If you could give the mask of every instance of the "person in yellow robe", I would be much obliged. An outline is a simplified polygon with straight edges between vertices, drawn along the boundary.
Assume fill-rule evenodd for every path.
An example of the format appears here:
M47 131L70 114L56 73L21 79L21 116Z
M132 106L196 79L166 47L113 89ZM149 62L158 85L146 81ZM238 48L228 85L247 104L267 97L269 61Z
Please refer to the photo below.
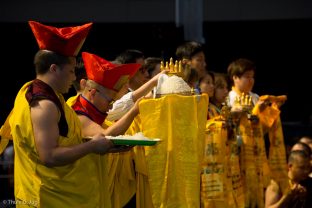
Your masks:
M281 122L279 117L280 113L279 106L286 100L286 96L274 96L268 95L260 96L252 92L255 81L254 77L256 69L255 63L248 59L240 58L230 63L228 67L228 74L232 83L232 89L229 93L229 100L228 104L231 109L237 116L237 124L238 140L241 144L241 153L240 153L242 173L244 179L245 199L245 205L249 207L264 207L264 190L270 182L271 177L284 186L287 182L287 168L284 141ZM267 157L264 136L267 131L270 144Z
M81 131L81 125L76 114L65 102L62 93L67 93L75 77L74 71L76 62L76 56L82 46L91 27L92 23L74 27L58 28L46 25L33 21L28 22L34 34L40 49L35 55L34 60L36 71L36 79L26 83L17 94L12 112L9 118L10 131L13 139L15 155L14 161L15 165L14 182L15 202L17 207L83 207L90 208L99 206L99 187L95 171L96 165L90 158L90 153L105 154L114 145L101 134L97 134L89 142L83 142Z
M117 135L125 133L125 122L129 125L134 114L128 111L134 112L137 107L135 105L136 101L146 94L157 84L159 73L138 89L127 94L128 99L114 101L113 106L118 102L118 109L123 109L119 112L114 114L114 118L119 118L112 122L108 121L110 99L116 98L116 93L141 66L138 64L116 64L109 62L102 58L90 53L83 52L82 62L76 70L80 74L85 74L85 76L77 76L76 84L75 88L78 94L68 99L67 103L74 108L83 124L86 124L86 116L91 120L83 131L83 134L91 135L98 131L102 131L107 135ZM133 161L133 153L129 151L117 153L102 155L93 158L99 162L98 167L99 178L102 189L102 201L101 206L106 207L123 207L135 193L135 181ZM98 92L94 93L93 88L101 92L103 96L99 96ZM89 124L97 127L88 127ZM126 102L130 99L130 104ZM91 63L97 63L96 65ZM98 128L100 124L101 128Z
M94 54L83 52L82 57L87 78L80 95L76 96L76 100L69 100L68 102L78 115L82 125L82 132L84 136L92 136L97 133L102 133L106 135L115 136L125 133L135 117L138 113L138 107L136 103L124 116L114 123L108 125L104 122L111 103L116 95L118 90L129 80L141 66L140 64L128 64L116 65ZM99 207L123 207L135 193L135 180L134 175L131 181L131 170L134 173L133 163L130 157L126 157L121 159L118 154L112 154L101 156L94 156L93 159L98 163L97 171L100 187L100 197L101 203ZM116 151L126 151L132 148L121 145ZM119 169L121 165L124 169Z

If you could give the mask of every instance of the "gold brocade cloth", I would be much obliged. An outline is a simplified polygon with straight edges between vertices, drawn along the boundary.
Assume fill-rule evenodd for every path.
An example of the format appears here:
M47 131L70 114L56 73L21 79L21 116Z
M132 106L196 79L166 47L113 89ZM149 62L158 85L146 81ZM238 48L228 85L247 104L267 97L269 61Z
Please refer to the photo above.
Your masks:
M169 95L158 99L154 99L142 100L139 105L141 124L141 130L146 137L153 138L160 138L162 141L155 146L147 147L138 147L136 150L136 162L139 161L136 165L137 172L139 177L137 195L142 197L137 197L137 207L162 207L171 208L175 207L180 208L187 207L191 208L200 206L200 176L204 147L205 130L208 102L208 98L206 95L194 96ZM147 200L146 196L152 199L152 205L147 205ZM150 192L150 197L143 191ZM145 200L145 204L140 199Z

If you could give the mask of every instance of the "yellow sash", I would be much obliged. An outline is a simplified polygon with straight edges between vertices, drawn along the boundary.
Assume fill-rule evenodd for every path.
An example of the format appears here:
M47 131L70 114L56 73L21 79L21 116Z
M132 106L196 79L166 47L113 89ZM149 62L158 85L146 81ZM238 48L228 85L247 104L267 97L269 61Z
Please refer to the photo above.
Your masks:
M273 102L271 106L266 107L264 111L260 112L256 105L255 109L253 111L254 114L259 116L261 122L264 126L268 128L269 134L270 145L269 150L269 160L268 158L270 168L271 176L280 186L282 189L287 189L288 185L287 164L286 152L285 148L283 132L280 117L280 111L277 103ZM283 97L282 95L278 97ZM266 97L262 96L260 97Z
M209 208L213 208L222 207L226 208L228 203L226 192L230 187L227 187L227 168L226 170L228 156L226 148L227 137L227 133L226 128L223 128L223 121L216 121L208 120L207 123L206 128L205 143L204 158L202 166L201 181L201 207Z
M228 191L226 193L228 201L228 207L239 208L243 208L245 207L245 203L244 182L243 178L244 179L241 172L240 161L240 148L236 139L230 139L228 142L229 150L229 154L227 172L227 189Z
M244 174L243 176L245 181L244 183L245 191L245 205L249 207L264 207L264 187L268 186L269 180L269 169L268 162L266 156L265 147L262 129L260 123L253 123L247 119L247 116L243 115L241 119L240 126L240 131L242 136L243 142L241 154L241 167Z
M66 102L69 106L73 106L77 100L77 98L78 98L80 94L78 92L76 95L69 98Z

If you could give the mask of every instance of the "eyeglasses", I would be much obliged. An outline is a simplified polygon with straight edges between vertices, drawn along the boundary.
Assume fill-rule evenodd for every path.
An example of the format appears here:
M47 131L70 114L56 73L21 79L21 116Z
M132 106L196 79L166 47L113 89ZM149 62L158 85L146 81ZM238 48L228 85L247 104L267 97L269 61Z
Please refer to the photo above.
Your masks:
M98 94L102 97L110 104L112 104L114 101L114 99L109 97L99 90L98 89L94 89L97 90L95 91L99 93ZM91 91L90 89L89 91Z

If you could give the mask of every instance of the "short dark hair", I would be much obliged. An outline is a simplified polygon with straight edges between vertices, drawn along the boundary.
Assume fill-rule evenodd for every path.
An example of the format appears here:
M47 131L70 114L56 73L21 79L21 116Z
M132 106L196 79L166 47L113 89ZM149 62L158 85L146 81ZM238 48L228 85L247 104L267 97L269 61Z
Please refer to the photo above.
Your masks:
M136 63L136 60L142 58L144 59L144 53L141 51L134 49L128 49L124 51L119 55L117 56L115 60L116 62L121 64Z
M142 69L147 70L148 73L151 78L152 73L155 69L156 66L162 62L160 61L162 61L164 60L158 57L149 57L144 60L144 64L141 67Z
M241 77L245 72L250 71L255 71L256 68L254 62L251 61L251 60L243 58L240 58L230 63L227 69L228 75L232 82L233 80L233 76L236 76Z
M80 57L78 58L77 59L75 70L75 72L76 80L73 81L73 85L76 91L79 92L81 90L80 85L80 80L82 79L86 79L86 80L88 79L86 71L84 65L84 63L81 57Z
M204 52L204 48L203 48L202 44L199 43L194 41L188 41L184 43L177 47L176 52L176 56L177 60L187 59L191 59L192 57L200 52Z
M38 75L43 74L45 74L49 69L52 64L55 64L59 66L63 66L63 65L71 63L69 57L58 54L52 51L46 50L39 50L35 55L34 59L34 63L36 71L36 72Z

